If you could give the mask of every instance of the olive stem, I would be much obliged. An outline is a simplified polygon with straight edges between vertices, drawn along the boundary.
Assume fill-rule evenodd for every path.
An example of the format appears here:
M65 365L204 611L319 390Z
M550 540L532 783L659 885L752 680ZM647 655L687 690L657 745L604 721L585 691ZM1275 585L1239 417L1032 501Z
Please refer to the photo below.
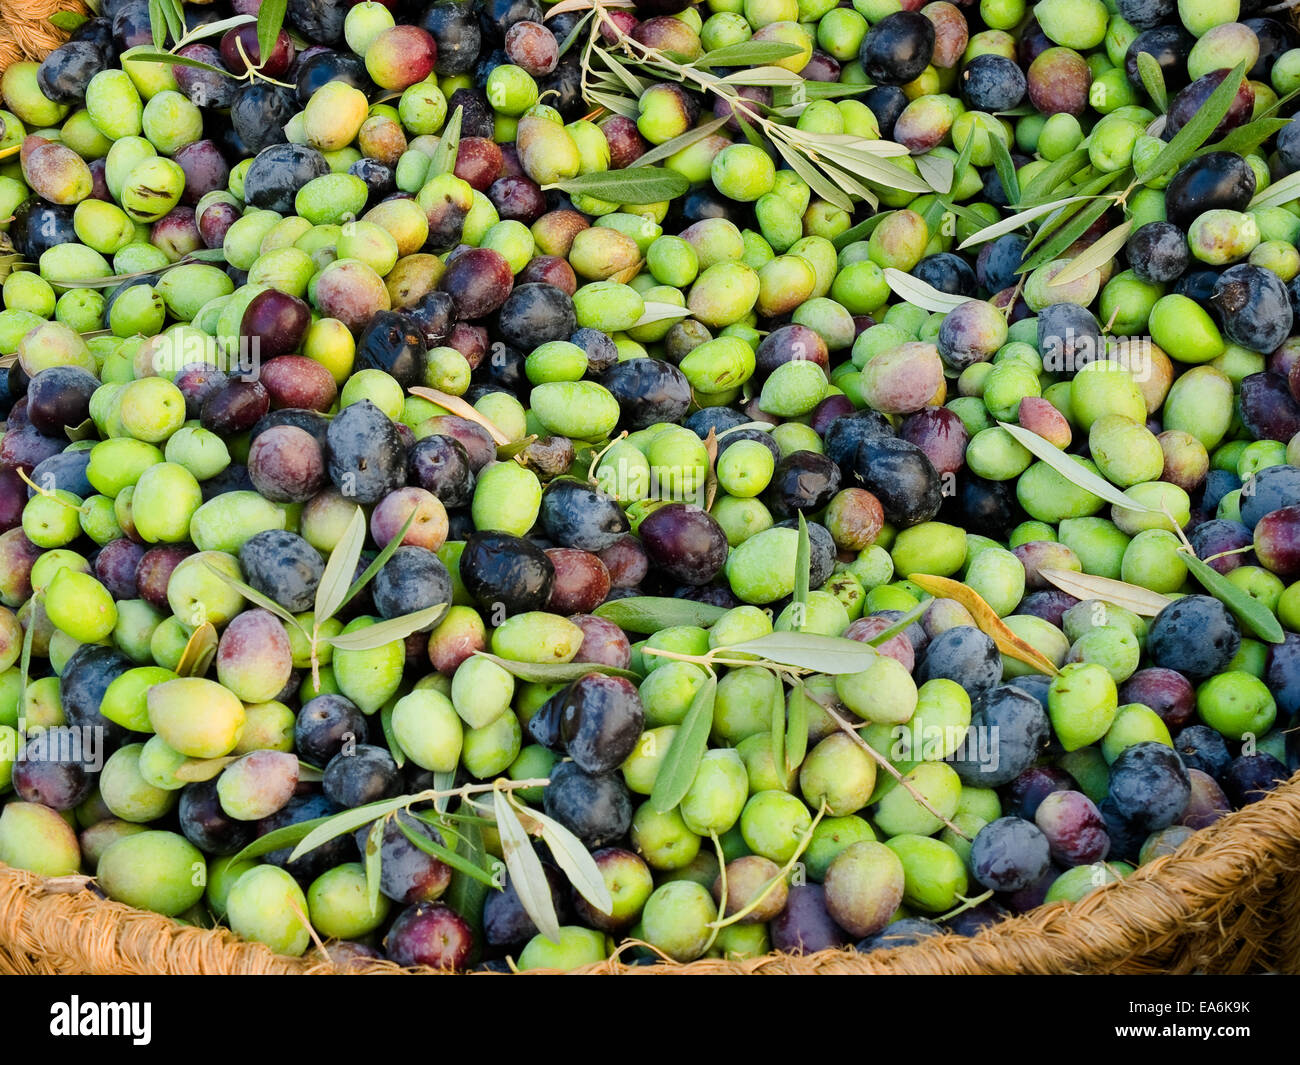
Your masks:
M799 859L810 844L815 830L828 810L824 799L809 827L805 832L792 855L757 895L741 909L729 917L721 917L709 927L720 929L739 922L748 916L764 901L768 894L792 872ZM726 899L725 882L724 878L723 887L722 906L725 912Z
M934 919L939 922L947 921L953 917L974 908L993 897L994 893L991 889L982 894L971 898L960 896L962 903L956 908Z
M720 840L715 829L710 829L709 834L714 846L719 863L719 879L720 893L717 918L709 924L710 933L701 954L706 954L713 945L720 930L725 927L724 922L728 900L727 864Z
M823 707L824 711L837 725L848 736L860 747L927 811L962 839L970 841L970 837L952 822L937 811L925 796L906 780L904 776L891 762L862 739L848 721L829 707Z

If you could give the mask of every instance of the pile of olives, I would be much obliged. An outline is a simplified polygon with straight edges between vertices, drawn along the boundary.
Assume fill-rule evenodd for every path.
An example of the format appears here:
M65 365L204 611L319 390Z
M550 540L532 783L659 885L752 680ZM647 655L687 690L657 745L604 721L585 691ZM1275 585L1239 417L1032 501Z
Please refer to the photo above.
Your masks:
M550 14L538 0L290 0L283 25L259 36L259 0L223 0L183 7L184 35L155 44L148 0L107 0L45 61L12 63L0 79L0 227L7 242L0 323L0 862L47 876L89 872L110 898L304 956L318 937L335 963L569 969L611 956L653 961L899 946L1088 894L1278 786L1300 763L1293 727L1300 704L1300 133L1300 34L1256 0L656 0ZM544 886L467 875L465 862L503 871L492 784L578 840L613 902L607 913L562 872L573 864L536 840ZM785 124L802 143L896 143L880 157L933 192L862 178L877 203L830 189L815 160L758 133L746 114ZM663 203L604 200L574 180L624 170L652 157L688 191ZM785 44L774 60L721 67L752 111L674 74L713 50ZM259 839L374 803L389 815L295 854L302 832ZM644 91L612 100L582 67L601 48L621 58ZM861 648L849 673L728 649L751 642L806 656ZM700 743L678 802L661 801L693 734ZM1073 204L1072 242L1025 270ZM535 896L549 887L559 937L539 932ZM956 578L974 595L933 596L921 575ZM1174 167L1158 163L1197 133Z

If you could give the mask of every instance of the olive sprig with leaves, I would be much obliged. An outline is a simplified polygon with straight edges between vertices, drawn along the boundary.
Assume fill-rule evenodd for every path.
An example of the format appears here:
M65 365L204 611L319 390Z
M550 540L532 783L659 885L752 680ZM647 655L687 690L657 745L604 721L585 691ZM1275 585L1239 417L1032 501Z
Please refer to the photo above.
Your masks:
M241 580L210 564L208 568L224 582L256 605L272 613L303 636L310 647L313 684L319 686L320 650L324 644L339 650L371 650L405 638L415 632L432 627L446 611L448 605L442 602L396 618L382 620L353 632L329 632L325 626L353 599L362 591L398 548L415 517L413 512L401 528L360 575L353 578L365 543L366 523L364 512L358 506L337 545L331 552L315 594L314 610L310 627L278 603Z
M627 5L606 0L565 0L548 11L547 18L569 11L592 9L582 53L581 90L588 102L629 118L637 116L637 100L652 83L637 73L638 69L657 80L678 82L727 102L750 143L761 144L763 137L819 197L845 210L853 210L855 199L875 208L879 201L867 182L918 194L934 191L924 179L887 161L889 157L908 156L908 149L894 142L803 130L780 120L796 116L817 93L816 87L791 71L773 64L798 52L795 46L778 42L747 41L717 49L689 62L629 37L608 14L608 9ZM719 129L725 120L703 124L646 153L634 166L665 158ZM742 87L764 87L789 90L792 98L781 107L766 107L741 95ZM836 86L832 90L841 95L869 88ZM732 73L720 74L713 67L741 67ZM602 43L602 37L613 38L613 51Z
M222 34L256 21L259 57L270 57L282 28L287 8L287 0L263 0L256 16L240 15L187 29L185 22L182 0L149 0L150 23L155 51L138 53L130 57L135 61L188 66L218 74L236 81L264 81L284 87L294 87L269 77L260 70L263 64L255 64L244 49L242 40L237 37L235 43L245 66L244 74L235 74L226 69L178 54L182 49L201 40ZM169 36L173 42L171 48L164 50Z

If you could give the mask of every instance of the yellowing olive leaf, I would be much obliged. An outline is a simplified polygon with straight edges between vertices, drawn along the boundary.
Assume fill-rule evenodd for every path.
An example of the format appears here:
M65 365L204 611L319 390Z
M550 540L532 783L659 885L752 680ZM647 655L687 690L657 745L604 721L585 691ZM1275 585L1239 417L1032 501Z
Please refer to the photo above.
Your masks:
M1013 632L982 597L970 587L949 578L932 575L912 573L908 579L936 597L949 598L957 601L969 611L980 629L993 639L1002 654L1028 665L1047 675L1056 676L1060 671L1053 662Z
M503 854L510 880L523 908L543 935L553 942L560 942L560 928L553 904L549 884L540 861L515 811L502 790L494 790L493 795L497 826Z
M1094 575L1052 568L1045 568L1039 571L1043 577L1060 590L1082 601L1091 600L1101 600L1129 610L1141 616L1154 617L1174 600L1148 589L1121 581Z
M1155 509L1138 502L1039 435L1021 426L999 421L998 425L1006 431L1019 443L1071 483L1114 505L1124 508L1144 512L1159 512Z
M408 389L411 393L434 402L456 415L472 421L486 429L498 446L508 445L511 441L508 436L464 399L424 386L415 386Z
M218 641L216 629L210 622L205 622L196 628L188 640L176 669L177 674L182 677L201 677L205 675L216 653Z

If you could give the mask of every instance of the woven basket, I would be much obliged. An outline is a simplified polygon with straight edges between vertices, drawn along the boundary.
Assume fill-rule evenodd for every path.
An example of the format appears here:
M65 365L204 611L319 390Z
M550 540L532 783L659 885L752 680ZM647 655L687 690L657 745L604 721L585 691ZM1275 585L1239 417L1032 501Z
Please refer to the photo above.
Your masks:
M582 971L607 974L1096 974L1300 972L1300 779L1299 775L1260 801L1197 833L1175 853L1142 866L1129 879L1102 887L1078 903L1050 905L1001 923L970 939L945 934L915 945L862 956L850 950L830 950L807 956L774 955L738 962L705 960L685 965L634 966L612 959ZM226 930L201 930L97 897L83 876L46 880L0 865L0 973L126 975L139 974L321 974L335 971L330 964L278 956L259 944L242 941ZM407 972L388 962L374 962L349 972L396 974Z
M1005 921L971 938L946 935L911 946L868 954L830 950L803 957L777 954L739 962L704 960L685 965L633 966L614 959L581 970L588 973L637 975L802 974L1102 974L1300 972L1300 776L1254 804L1197 833L1175 853L1142 866L1129 879L1100 888L1076 904L1054 904ZM304 975L336 972L329 962L283 957L221 929L205 931L98 897L85 877L46 879L0 864L0 974L177 975L206 974ZM47 21L56 10L87 11L81 0L0 0L0 70L20 59L40 60L67 36ZM375 974L433 973L378 961L348 971ZM1300 28L1300 11L1286 12Z

